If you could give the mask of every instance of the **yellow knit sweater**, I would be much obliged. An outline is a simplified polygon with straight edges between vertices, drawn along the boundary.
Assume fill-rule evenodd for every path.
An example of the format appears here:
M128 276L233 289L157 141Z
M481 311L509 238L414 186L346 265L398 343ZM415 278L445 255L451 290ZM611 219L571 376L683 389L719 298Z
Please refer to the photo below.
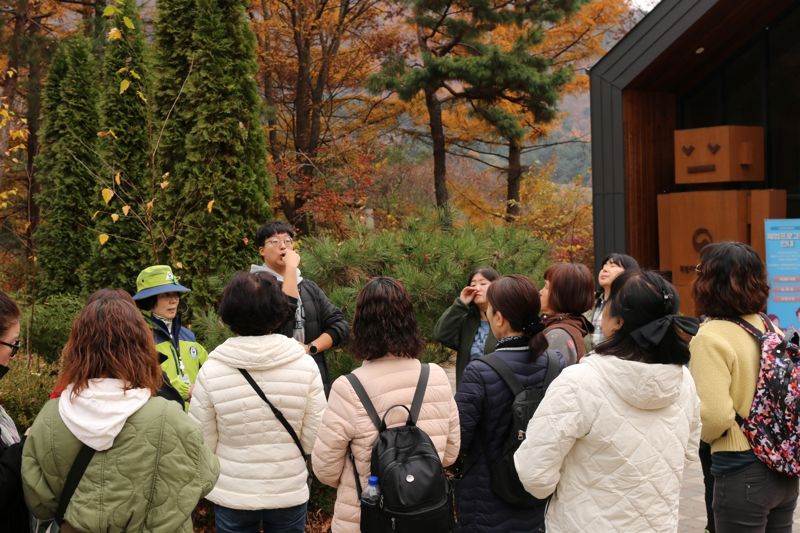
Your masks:
M712 453L724 451L747 451L751 447L735 421L735 412L744 418L749 414L754 395L760 364L760 348L756 339L737 324L723 320L706 320L690 344L691 357L690 369L695 381L701 404L702 440L712 445ZM764 331L764 326L757 313L741 317L760 330Z

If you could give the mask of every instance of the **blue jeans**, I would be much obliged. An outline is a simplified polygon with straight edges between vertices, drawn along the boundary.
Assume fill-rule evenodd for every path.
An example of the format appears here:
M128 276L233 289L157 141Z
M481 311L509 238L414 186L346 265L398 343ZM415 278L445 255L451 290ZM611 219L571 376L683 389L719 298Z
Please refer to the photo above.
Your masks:
M265 533L304 533L307 510L307 502L297 506L279 509L243 510L232 509L215 504L215 520L217 533L260 533L262 526Z

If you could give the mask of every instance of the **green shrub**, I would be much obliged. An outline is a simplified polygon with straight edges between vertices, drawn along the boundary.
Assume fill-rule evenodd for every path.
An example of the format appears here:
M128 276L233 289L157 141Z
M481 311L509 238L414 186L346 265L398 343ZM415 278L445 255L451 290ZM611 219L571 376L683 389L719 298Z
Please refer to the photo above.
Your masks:
M393 277L402 281L411 295L423 337L429 343L422 358L427 361L444 362L452 355L432 340L432 334L435 323L466 283L467 274L478 266L492 266L503 274L518 273L527 275L539 283L544 270L548 265L548 248L545 243L532 237L528 230L506 226L464 227L444 231L430 218L411 219L400 229L358 232L349 239L339 240L331 236L308 237L301 241L302 273L319 284L334 303L342 309L348 320L352 320L357 294L370 277L381 275ZM327 357L332 378L345 373L358 364L345 346Z
M25 322L30 324L29 334L32 351L50 363L57 361L63 347L66 342L74 320L78 313L84 307L84 300L78 296L67 294L58 294L49 297L44 301L26 310Z
M29 427L32 423L51 393L58 374L58 365L41 361L34 357L31 361L31 368L29 369L25 359L19 359L12 362L10 371L0 382L0 403L23 431Z
M229 337L233 336L233 332L223 323L215 311L209 310L194 313L192 324L192 330L195 334L199 343L209 352L210 352L225 341Z

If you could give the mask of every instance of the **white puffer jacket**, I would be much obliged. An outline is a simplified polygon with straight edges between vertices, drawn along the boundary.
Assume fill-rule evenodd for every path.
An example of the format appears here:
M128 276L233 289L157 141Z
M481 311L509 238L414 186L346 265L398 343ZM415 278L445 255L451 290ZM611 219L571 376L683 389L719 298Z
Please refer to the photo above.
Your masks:
M523 485L534 496L544 498L553 493L546 515L547 533L577 532L677 532L680 488L685 460L696 460L700 431L699 404L694 383L687 369L677 365L645 364L602 355L591 355L565 370L550 386L527 429L527 437L515 454L515 464Z
M244 510L276 509L300 505L309 499L306 463L291 436L237 369L246 369L275 407L280 410L297 434L306 453L310 454L326 403L318 366L298 342L279 334L230 338L212 352L200 371L193 389L189 413L201 426L205 442L220 460L220 478L207 499L222 506Z

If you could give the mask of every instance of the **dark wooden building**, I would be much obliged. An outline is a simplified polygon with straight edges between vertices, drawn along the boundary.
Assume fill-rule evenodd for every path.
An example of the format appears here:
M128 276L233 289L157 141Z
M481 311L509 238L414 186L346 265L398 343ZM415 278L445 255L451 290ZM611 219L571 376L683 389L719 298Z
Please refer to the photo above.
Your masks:
M686 191L686 185L675 185L674 145L673 134L678 129L725 125L747 125L764 127L766 178L764 182L717 184L710 188L774 188L787 190L786 216L800 218L800 1L780 0L663 0L591 69L591 103L595 258L600 262L609 252L626 252L637 258L644 267L659 268L657 193Z

